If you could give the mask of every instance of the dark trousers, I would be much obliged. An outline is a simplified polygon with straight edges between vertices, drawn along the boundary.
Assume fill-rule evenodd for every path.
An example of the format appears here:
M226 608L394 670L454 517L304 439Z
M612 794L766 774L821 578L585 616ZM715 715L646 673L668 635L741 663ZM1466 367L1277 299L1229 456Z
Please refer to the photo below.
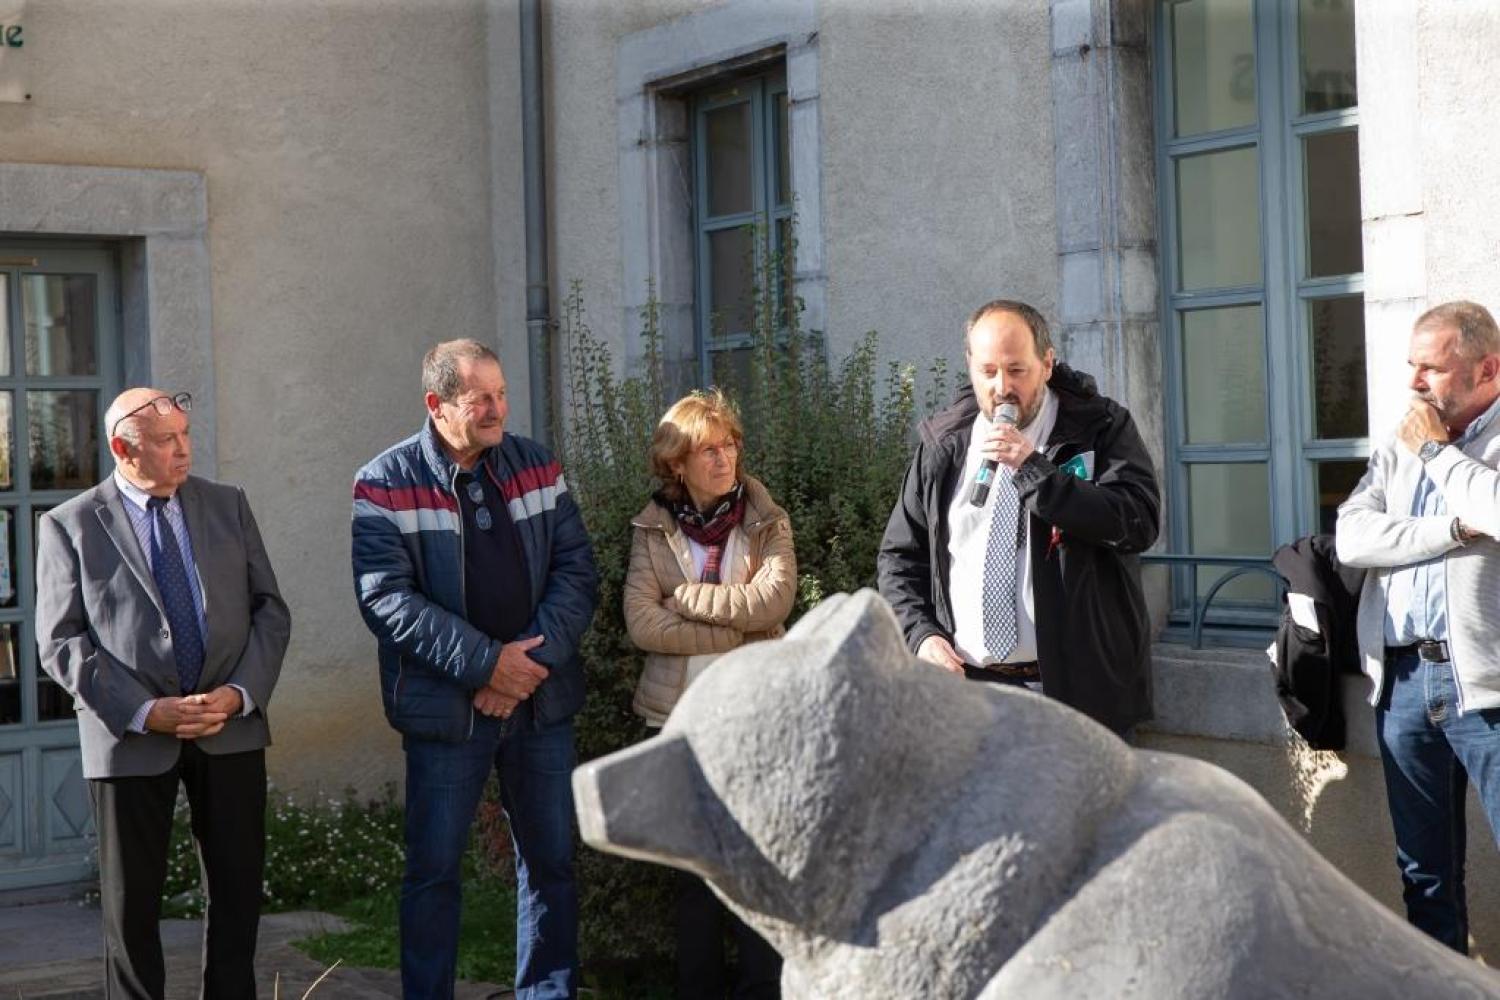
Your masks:
M723 905L700 877L678 871L676 906L677 1000L723 1000L727 995L739 1000L777 1000L780 996L781 957L768 943ZM733 988L730 993L724 950L725 929L732 931L738 953L738 969Z
M171 770L158 776L91 779L89 785L98 835L101 903L105 943L105 995L112 1000L164 1000L165 972L159 929L162 890L166 875L173 814L179 780L186 789L207 898L201 996L206 1000L255 1000L254 962L262 888L266 786L264 750L222 755L207 755L191 741L183 741L179 759Z

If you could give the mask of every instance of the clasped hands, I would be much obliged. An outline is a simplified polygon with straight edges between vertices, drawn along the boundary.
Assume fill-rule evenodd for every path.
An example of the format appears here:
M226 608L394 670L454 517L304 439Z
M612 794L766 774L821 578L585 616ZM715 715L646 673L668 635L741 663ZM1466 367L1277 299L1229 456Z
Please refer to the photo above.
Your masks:
M1450 442L1450 434L1436 409L1420 397L1412 397L1408 410L1398 426L1396 434L1398 440L1415 455L1427 441ZM1484 532L1474 529L1460 521L1457 531L1458 540L1465 543L1484 536Z
M520 702L528 698L549 674L547 669L529 657L529 651L543 644L545 640L542 635L503 644L488 684L477 691L473 698L474 707L485 716L508 718Z
M243 700L238 689L227 684L211 691L179 697L163 697L155 699L144 723L148 731L173 735L180 739L194 739L213 735L222 730L228 719L237 715L243 710Z

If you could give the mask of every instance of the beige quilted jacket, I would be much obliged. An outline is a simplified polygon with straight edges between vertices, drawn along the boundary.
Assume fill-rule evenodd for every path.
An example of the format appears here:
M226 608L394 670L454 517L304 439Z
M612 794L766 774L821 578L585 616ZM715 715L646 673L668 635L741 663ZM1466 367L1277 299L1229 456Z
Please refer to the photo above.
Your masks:
M632 522L633 533L630 563L624 590L624 616L630 639L648 655L634 697L633 710L655 726L663 723L690 681L690 661L701 665L702 657L719 655L741 644L781 636L796 595L796 565L789 517L758 480L745 476L746 512L731 550L732 564L721 571L726 582L715 584L689 582L693 566L688 540L670 514L652 500Z

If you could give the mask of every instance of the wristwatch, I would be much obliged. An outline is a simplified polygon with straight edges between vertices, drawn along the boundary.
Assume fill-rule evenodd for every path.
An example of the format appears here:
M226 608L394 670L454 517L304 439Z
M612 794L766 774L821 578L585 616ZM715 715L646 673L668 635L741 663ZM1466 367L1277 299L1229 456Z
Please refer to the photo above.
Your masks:
M1420 447L1417 453L1420 460L1424 465L1436 457L1443 448L1446 447L1447 443L1435 440L1427 440Z

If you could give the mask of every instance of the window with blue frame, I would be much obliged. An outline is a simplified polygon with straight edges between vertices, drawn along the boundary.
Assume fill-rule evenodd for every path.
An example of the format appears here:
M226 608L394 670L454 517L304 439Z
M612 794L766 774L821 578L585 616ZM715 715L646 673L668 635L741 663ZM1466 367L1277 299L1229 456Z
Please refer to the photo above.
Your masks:
M742 386L748 381L758 295L766 281L774 285L758 298L779 311L793 253L793 208L790 182L787 90L784 68L779 67L719 81L695 94L692 103L694 167L695 307L700 380L703 385Z
M1162 0L1156 12L1157 113L1164 349L1169 387L1166 479L1172 514L1169 530L1172 550L1202 556L1268 556L1277 545L1313 531L1331 530L1336 508L1359 479L1368 453L1354 0ZM1212 623L1229 627L1265 625L1273 594L1268 580L1247 576L1228 585L1216 600ZM1206 592L1226 567L1207 564L1175 570L1174 603L1180 613Z

